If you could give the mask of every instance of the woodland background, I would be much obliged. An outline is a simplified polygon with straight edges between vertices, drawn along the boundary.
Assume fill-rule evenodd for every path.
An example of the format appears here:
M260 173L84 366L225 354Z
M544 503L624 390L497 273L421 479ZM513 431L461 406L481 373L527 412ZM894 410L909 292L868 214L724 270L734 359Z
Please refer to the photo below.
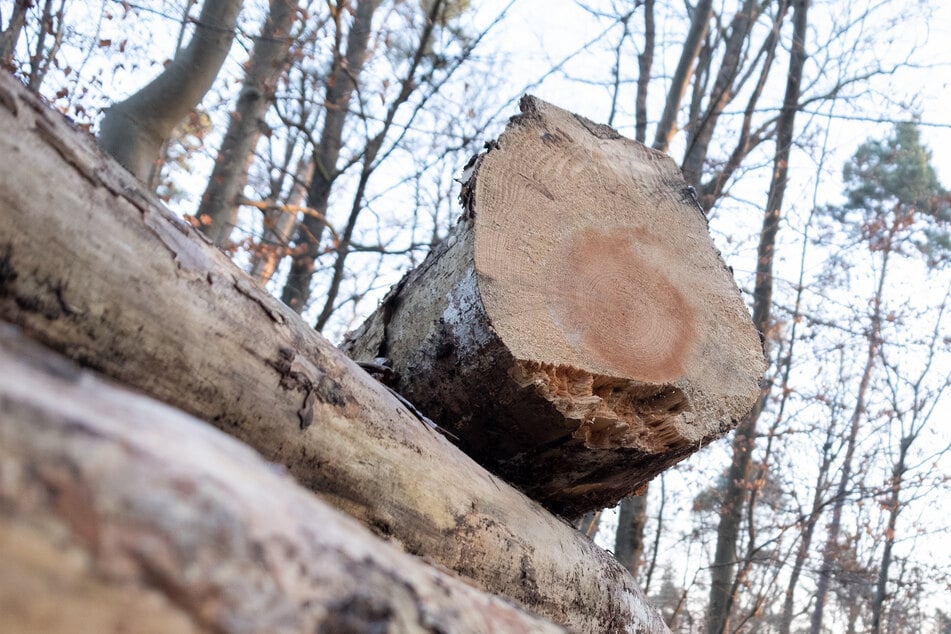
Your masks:
M674 155L708 213L711 231L767 339L771 365L760 404L731 435L652 482L646 494L585 520L581 527L629 567L676 632L951 632L951 529L945 501L949 492L951 334L948 319L951 198L942 184L951 178L951 124L942 103L951 75L948 10L937 3L739 0L656 3L652 0L468 2L464 0L246 0L233 28L201 21L203 3L192 0L113 1L3 0L0 4L0 63L81 126L97 134L105 110L138 90L175 58L198 25L216 29L234 42L211 90L173 135L147 177L160 196L329 338L337 340L376 306L378 299L444 235L459 213L457 181L470 156L499 133L522 93L530 92Z

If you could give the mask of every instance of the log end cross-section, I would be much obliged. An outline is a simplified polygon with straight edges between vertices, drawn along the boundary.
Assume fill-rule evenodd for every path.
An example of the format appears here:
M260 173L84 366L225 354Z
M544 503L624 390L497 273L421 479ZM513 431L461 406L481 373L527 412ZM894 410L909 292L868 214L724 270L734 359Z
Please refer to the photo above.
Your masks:
M661 471L732 428L754 403L765 367L761 344L733 279L709 237L704 216L673 160L600 125L528 96L504 133L471 167L461 195L466 213L448 238L388 296L381 307L344 345L358 359L388 358L400 390L425 413L454 434L471 455L556 511L569 516L613 503Z

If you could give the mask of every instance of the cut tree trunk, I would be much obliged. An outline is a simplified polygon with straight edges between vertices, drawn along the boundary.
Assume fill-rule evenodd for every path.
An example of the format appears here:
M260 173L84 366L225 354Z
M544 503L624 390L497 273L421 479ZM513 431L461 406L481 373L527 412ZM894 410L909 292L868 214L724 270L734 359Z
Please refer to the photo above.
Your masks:
M555 512L570 518L615 503L665 469L731 429L756 401L765 366L762 346L733 279L710 240L702 212L672 159L596 124L528 96L506 131L471 167L462 194L466 214L444 242L392 290L379 309L344 344L345 351L358 361L386 357L394 372L397 389L428 416L457 436L465 451Z
M304 489L241 443L181 412L139 394L113 386L21 336L12 325L0 324L0 449L0 601L4 632L371 632L564 632L561 628L522 611L387 544Z
M0 73L0 155L7 158L0 169L0 318L20 325L28 335L84 364L211 423L256 448L267 459L284 465L302 484L411 553L422 555L471 579L480 589L501 595L538 614L581 632L662 632L667 630L622 566L568 525L490 474L415 417L391 393L300 320L298 315L261 289L194 229L175 217L91 141L7 75Z

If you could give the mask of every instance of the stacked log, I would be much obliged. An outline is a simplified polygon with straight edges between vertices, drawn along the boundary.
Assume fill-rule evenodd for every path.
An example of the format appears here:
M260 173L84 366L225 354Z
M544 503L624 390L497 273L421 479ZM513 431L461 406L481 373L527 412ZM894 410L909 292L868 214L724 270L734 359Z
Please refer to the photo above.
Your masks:
M668 156L621 136L613 130L528 96L502 136L468 167L462 191L465 214L448 238L391 291L378 310L345 342L344 349L356 359L389 364L397 390L457 439L468 454L555 512L570 517L615 504L662 471L732 429L758 398L765 362L762 345L731 274L710 239L705 216L675 163Z
M479 588L573 630L585 632L662 632L666 629L626 570L565 522L484 469L420 420L419 416L251 280L188 225L175 217L83 135L7 75L0 74L0 154L6 158L0 176L0 319L18 325L27 336L85 366L207 422L247 444L327 502L408 553L460 575ZM290 580L311 574L301 557L319 556L318 545L300 555L296 546L257 548L268 528L248 510L260 502L286 535L309 521L235 481L233 487L176 480L175 451L200 462L227 463L218 474L236 478L245 467L263 487L294 488L285 480L268 480L249 458L233 463L225 455L188 453L196 425L177 425L163 441L173 454L150 454L133 440L160 432L135 423L133 411L114 402L76 422L70 419L82 404L64 399L68 409L43 414L68 387L38 380L26 387L53 397L52 403L31 402L18 419L4 415L2 430L12 449L3 456L0 477L30 473L29 464L52 464L34 486L22 479L2 480L9 510L3 530L22 556L15 565L36 572L38 585L56 584L81 603L87 589L118 606L142 603L143 619L155 614L155 628L187 632L190 625L218 631L243 599L255 599L254 582L243 583L240 572L253 561L269 570L259 594L273 606L275 620L289 605L307 606ZM356 612L406 614L397 604L345 597L357 578L404 566L405 560L383 553L349 579L341 572L377 545L349 546L330 540L327 558L341 557L335 572L314 582L340 619ZM415 596L428 605L432 588L444 582L415 567L410 579L387 577L396 603ZM356 530L297 491L280 498L305 506L313 531L326 524L334 535ZM202 512L215 499L235 495L241 499L209 513L214 526L202 524ZM193 526L198 545L175 541L175 526ZM201 549L227 549L219 563L202 566ZM91 422L114 411L119 420L102 429ZM35 433L24 431L23 418L47 420ZM10 365L2 376L5 389L18 385L8 377L22 369ZM149 495L150 472L167 485ZM319 607L299 617L307 624L318 623ZM473 593L471 606L501 606ZM152 507L148 515L136 506L137 490ZM433 604L418 614L439 614L442 604ZM24 396L22 389L7 397L12 405ZM234 595L222 594L230 581L238 585ZM82 463L86 450L103 459ZM129 587L117 590L113 580L127 579ZM342 589L328 590L339 572ZM481 623L472 615L462 615L460 622ZM226 563L232 555L241 557L232 570ZM548 625L526 619L527 629ZM51 374L71 372L49 364ZM177 572L169 556L186 566ZM36 526L44 536L29 536Z
M232 633L357 632L552 633L566 631L402 552L314 496L246 446L176 409L103 381L24 338L7 324L0 328L0 542L0 611L3 631L31 633Z

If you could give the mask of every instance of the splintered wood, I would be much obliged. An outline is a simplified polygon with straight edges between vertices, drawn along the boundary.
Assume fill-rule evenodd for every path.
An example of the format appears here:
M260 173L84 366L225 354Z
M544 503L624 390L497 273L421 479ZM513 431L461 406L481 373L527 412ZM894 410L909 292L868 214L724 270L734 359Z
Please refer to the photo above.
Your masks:
M424 413L457 436L465 451L553 510L570 517L614 503L663 470L730 430L755 402L765 365L761 344L732 277L708 235L705 219L675 163L667 156L621 136L616 131L527 96L503 136L471 165L462 192L464 215L447 239L385 298L382 307L344 344L350 355L362 361L385 357L394 370L398 389Z

